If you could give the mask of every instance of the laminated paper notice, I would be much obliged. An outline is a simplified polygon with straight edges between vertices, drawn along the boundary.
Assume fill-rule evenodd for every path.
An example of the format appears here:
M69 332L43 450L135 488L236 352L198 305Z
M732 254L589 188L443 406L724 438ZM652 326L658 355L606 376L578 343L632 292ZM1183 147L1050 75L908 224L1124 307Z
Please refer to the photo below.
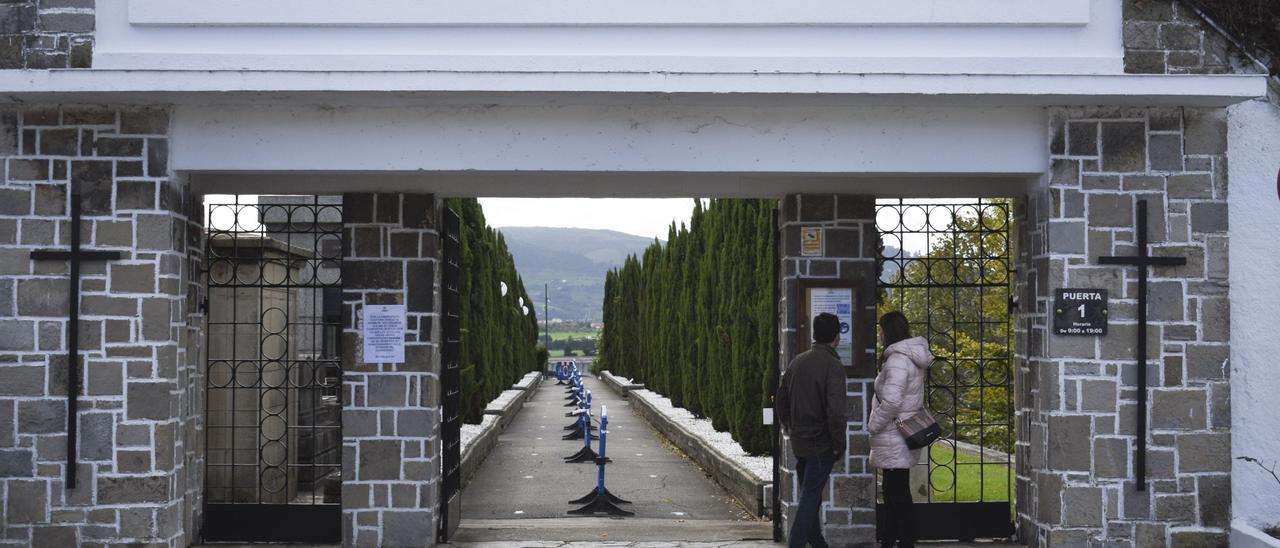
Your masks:
M406 310L404 305L366 305L363 310L364 362L369 363L404 363L404 340L406 321Z
M840 332L839 343L835 348L843 365L850 368L853 364L854 352L853 348L854 338L851 328L853 324L853 290L848 288L809 288L809 307L811 316L815 316L821 313L829 313L838 317L840 324Z

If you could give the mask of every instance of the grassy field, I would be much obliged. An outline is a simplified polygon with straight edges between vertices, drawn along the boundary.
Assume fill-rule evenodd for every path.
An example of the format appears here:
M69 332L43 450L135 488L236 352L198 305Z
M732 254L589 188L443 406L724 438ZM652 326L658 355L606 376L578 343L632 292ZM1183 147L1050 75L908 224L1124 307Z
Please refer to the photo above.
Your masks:
M961 502L984 501L992 502L1009 500L1012 496L1011 486L1014 482L1014 470L1004 464L977 464L981 461L977 455L961 453L958 465L947 465L953 469L958 469L958 478L954 485L944 491L932 491L932 500L940 502L956 500ZM945 443L938 443L930 447L932 462L951 463L953 448ZM934 483L941 487L945 486L948 482L944 471L939 470L934 472Z
M565 340L571 337L575 339L584 339L588 337L594 337L598 336L598 333L585 331L566 331L562 332L551 332L550 336L553 341L558 341Z

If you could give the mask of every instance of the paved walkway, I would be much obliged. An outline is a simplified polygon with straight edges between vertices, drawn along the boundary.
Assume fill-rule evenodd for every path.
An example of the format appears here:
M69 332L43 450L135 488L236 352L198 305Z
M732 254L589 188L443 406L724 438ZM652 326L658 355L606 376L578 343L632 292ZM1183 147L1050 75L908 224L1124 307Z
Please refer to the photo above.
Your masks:
M593 393L593 414L598 417L602 405L608 406L610 419L607 452L614 462L606 467L606 486L615 494L634 503L622 506L637 516L623 519L569 517L566 512L575 507L567 502L586 494L595 487L597 467L591 464L566 464L561 460L581 448L582 440L562 440L563 428L574 420L566 416L564 387L545 381L507 428L501 434L498 443L462 494L462 525L455 539L460 546L489 546L469 543L488 541L529 541L494 546L542 546L537 541L768 541L771 537L771 523L755 519L690 461L668 444L648 423L631 411L629 403L594 379L587 378L585 384Z

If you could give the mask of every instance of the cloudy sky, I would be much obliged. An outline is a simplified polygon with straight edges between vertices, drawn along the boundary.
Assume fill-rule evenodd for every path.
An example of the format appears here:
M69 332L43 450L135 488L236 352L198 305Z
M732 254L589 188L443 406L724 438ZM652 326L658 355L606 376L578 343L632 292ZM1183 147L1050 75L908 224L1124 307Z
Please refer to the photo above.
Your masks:
M541 199L481 198L487 223L495 227L523 226L570 227L613 230L648 238L656 237L665 240L670 222L689 223L694 201L688 198L670 199Z

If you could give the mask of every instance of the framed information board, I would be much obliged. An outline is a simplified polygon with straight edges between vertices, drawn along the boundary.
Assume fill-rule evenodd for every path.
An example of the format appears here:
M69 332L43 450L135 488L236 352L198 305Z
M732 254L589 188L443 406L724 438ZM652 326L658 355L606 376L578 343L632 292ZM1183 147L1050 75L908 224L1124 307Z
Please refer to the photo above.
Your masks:
M831 313L839 318L842 327L836 350L849 378L867 375L869 361L866 355L865 322L861 299L861 283L854 281L822 279L801 279L798 284L797 309L799 316L797 325L796 342L797 353L809 350L813 345L811 324L813 317L821 313Z

